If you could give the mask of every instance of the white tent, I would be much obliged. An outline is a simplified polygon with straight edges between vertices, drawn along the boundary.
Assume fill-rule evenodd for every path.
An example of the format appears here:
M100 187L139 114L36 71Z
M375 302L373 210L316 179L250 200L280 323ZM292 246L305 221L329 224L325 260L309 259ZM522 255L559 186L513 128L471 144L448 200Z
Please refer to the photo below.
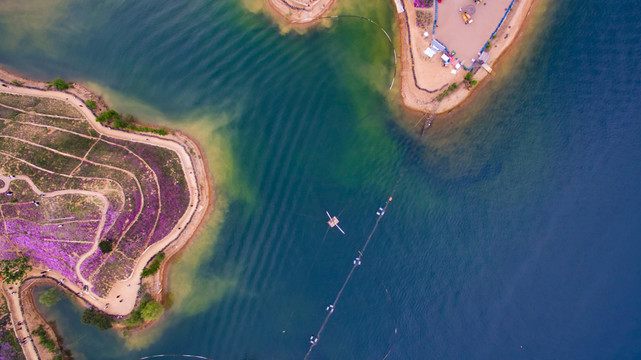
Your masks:
M430 58L431 58L437 53L430 47L429 47L424 51L425 55L426 55Z

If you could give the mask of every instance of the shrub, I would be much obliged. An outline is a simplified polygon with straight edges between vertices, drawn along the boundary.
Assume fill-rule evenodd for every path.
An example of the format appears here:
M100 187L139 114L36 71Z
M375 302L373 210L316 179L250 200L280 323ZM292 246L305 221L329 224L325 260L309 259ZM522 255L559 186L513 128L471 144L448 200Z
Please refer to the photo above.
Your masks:
M164 310L161 304L155 301L150 301L141 307L140 313L143 320L146 321L154 320L158 318L163 314Z
M445 97L448 95L457 88L457 84L455 83L453 83L442 93L437 96L436 100L440 102Z
M0 274L5 283L10 283L19 282L23 280L27 272L33 268L28 264L28 257L22 256L17 258L9 260L0 260Z
M148 132L157 134L162 135L167 135L168 131L163 128L158 129L158 128L145 127L139 126L135 124L136 118L131 115L127 115L123 116L114 110L106 110L108 111L103 111L100 115L96 117L96 121L106 124L116 129L122 129L141 132Z
M132 312L125 321L124 324L130 327L135 327L141 325L142 325L143 321L139 309L137 309L133 311Z
M473 86L477 84L478 82L478 81L473 79L473 74L470 72L468 72L465 77L464 79L466 83L470 86Z
M16 80L12 80L11 83L18 86L22 86L24 83L24 82Z
M59 301L61 300L60 294L58 290L55 288L50 288L41 295L38 300L42 304L48 307L50 307L54 305Z
M133 311L125 321L125 325L132 327L138 326L142 325L145 321L149 321L154 320L160 317L163 313L164 309L162 305L152 299L150 293L145 293L142 297L139 306Z
M86 100L85 103L86 107L90 109L96 109L97 107L97 105L95 101L91 100Z
M59 90L65 90L73 86L62 79L60 78L55 78L50 84L49 82L49 87L52 86Z
M143 270L141 275L142 277L146 277L154 275L159 269L161 262L165 259L165 255L162 251L155 256L153 261L146 267Z
M102 253L106 253L105 254L112 251L113 247L113 245L111 241L102 241L99 243L99 247Z
M93 309L86 309L83 313L81 320L82 323L98 327L100 330L104 330L108 329L112 327L112 321L111 317L107 315L97 311Z
M114 121L116 119L120 119L121 115L117 112L116 111L111 109L112 110L103 111L100 115L96 117L96 121L101 122L105 122L110 123Z
M39 337L40 343L47 348L50 352L54 352L56 348L56 343L49 336L49 335L44 329L42 325L38 325L40 326L31 333Z

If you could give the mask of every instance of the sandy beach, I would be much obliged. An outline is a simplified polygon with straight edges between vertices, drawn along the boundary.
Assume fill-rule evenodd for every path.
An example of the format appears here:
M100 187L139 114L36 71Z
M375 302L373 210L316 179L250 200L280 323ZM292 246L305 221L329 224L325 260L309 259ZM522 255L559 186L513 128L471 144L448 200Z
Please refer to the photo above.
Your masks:
M46 97L65 101L80 112L97 132L115 138L160 146L178 153L189 188L190 198L189 207L169 234L160 241L148 247L136 261L133 271L125 281L117 281L105 297L99 297L92 293L83 292L79 286L64 279L61 274L43 269L33 269L26 278L38 278L45 277L53 280L77 296L83 302L111 315L128 315L135 307L141 282L141 273L143 269L156 254L162 251L166 253L166 260L162 264L159 274L165 274L167 265L173 256L182 250L197 233L212 208L214 194L211 179L204 153L196 142L184 134L179 132L164 136L119 131L105 127L95 121L95 114L84 105L84 101L90 99L96 101L99 106L98 111L107 108L101 98L84 87L78 84L66 91L46 90L46 83L27 79L0 68L0 80L4 81L5 86L0 87L0 91L13 94ZM15 327L17 323L34 315L22 313L21 295L22 291L9 290L9 286L4 286L4 296L8 301ZM162 283L158 284L159 292L155 295L162 297L168 287L166 276L158 276ZM35 358L35 348L30 349L29 342L22 345L28 358ZM31 336L24 326L21 333L17 334L19 338ZM14 79L23 82L22 86L17 86L11 83Z
M427 47L433 36L423 37L416 31L407 31L417 21L414 12L413 3L403 0L406 11L397 15L399 27L401 50L400 63L401 89L400 93L403 106L410 110L421 112L428 112L435 111L440 114L450 111L461 104L472 94L482 88L483 80L487 81L489 73L483 69L478 70L474 77L480 84L468 90L462 83L467 72L462 69L455 74L445 71L441 59L427 59L422 50ZM535 0L516 0L511 10L491 43L490 58L487 64L491 67L496 64L501 56L520 35L520 31L525 24L532 9L536 3ZM452 83L459 84L458 88L439 102L435 98ZM501 69L493 69L494 73Z
M467 71L462 68L455 72L450 72L449 67L445 69L440 58L427 58L423 51L436 36L430 31L424 33L416 27L417 17L413 2L406 0L395 0L400 41L400 93L402 105L410 111L446 113L460 105L472 94L479 91L482 87L478 85L468 89L463 83ZM294 26L308 26L313 25L329 12L338 0L266 0L268 7L278 20ZM503 23L491 41L490 58L486 63L491 69L505 51L517 38L535 4L535 0L515 0ZM469 67L471 63L468 58L478 50L462 48L458 52L467 59L461 59L461 63ZM450 39L456 31L445 24L444 29L437 31L440 38ZM458 88L440 101L435 98L453 83L458 83ZM473 78L480 83L490 75L485 69L479 69ZM484 23L482 27L486 30L497 25ZM434 8L423 9L434 16ZM482 36L474 32L470 33L483 41ZM501 7L506 5L490 3L490 7L496 5ZM479 18L475 25L479 26ZM456 13L457 21L460 14ZM486 11L485 7L479 10Z

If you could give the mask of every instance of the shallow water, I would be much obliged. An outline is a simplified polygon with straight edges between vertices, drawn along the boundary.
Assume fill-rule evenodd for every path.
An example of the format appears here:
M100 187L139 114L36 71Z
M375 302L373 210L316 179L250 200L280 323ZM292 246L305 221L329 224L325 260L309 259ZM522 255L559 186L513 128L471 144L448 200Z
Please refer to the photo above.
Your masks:
M333 27L301 34L284 34L268 19L231 0L179 2L161 1L54 2L30 1L0 5L0 62L19 72L44 79L57 77L94 83L117 109L184 129L198 138L206 149L218 188L218 210L209 229L172 269L172 291L178 299L161 326L150 335L125 342L110 332L100 332L80 324L78 309L64 301L48 311L78 359L134 359L147 355L188 353L219 359L302 359L307 349L307 338L320 327L326 305L334 298L375 219L375 210L384 202L404 166L408 166L391 205L311 357L315 359L379 359L391 350L388 359L533 358L638 358L641 354L640 220L641 130L639 115L639 68L641 25L625 11L625 2L570 1L544 4L517 51L513 51L473 104L431 128L417 155L411 156L414 141L398 125L398 110L384 95L393 71L390 46L383 34L366 21L338 21ZM342 11L372 17L388 29L393 28L393 8L387 1L358 1ZM331 230L325 239L325 209L338 214L347 237Z

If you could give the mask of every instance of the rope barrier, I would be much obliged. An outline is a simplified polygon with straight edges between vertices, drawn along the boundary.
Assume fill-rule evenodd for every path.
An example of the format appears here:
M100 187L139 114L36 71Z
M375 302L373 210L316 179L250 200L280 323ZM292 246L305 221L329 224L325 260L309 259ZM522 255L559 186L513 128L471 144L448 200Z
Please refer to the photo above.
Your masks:
M388 89L388 93L392 89L397 72L397 54L391 37L387 31L379 24L375 21L369 18L357 15L334 15L330 16L321 16L317 19L331 19L350 18L354 18L364 20L369 22L373 24L377 27L384 33L388 40L392 48L394 59L394 71L391 83ZM304 24L308 22L291 22L297 24Z
M362 247L358 252L359 256L354 261L354 263L343 283L334 300L328 308L330 309L323 320L319 329L310 339L311 344L303 360L307 360L312 351L317 344L324 329L335 309L347 285L351 279L356 268L360 266L366 250L372 239L377 229L380 222L385 214L402 179L408 168L408 164L406 164L401 171L396 182L389 193L389 197L382 208L383 209L378 216L374 225ZM419 136L423 137L427 129L431 124L436 113L437 107L430 113L425 113L422 118L424 125ZM412 159L417 150L420 145L418 141L413 148L408 159ZM386 356L391 352L391 346ZM389 292L385 289L389 297ZM397 333L397 329L395 329L395 334Z
M515 0L512 0L505 13L500 21L498 25L490 36L489 40L486 42L480 52L481 53L485 52L487 48L487 46L496 34L505 20L512 8Z

